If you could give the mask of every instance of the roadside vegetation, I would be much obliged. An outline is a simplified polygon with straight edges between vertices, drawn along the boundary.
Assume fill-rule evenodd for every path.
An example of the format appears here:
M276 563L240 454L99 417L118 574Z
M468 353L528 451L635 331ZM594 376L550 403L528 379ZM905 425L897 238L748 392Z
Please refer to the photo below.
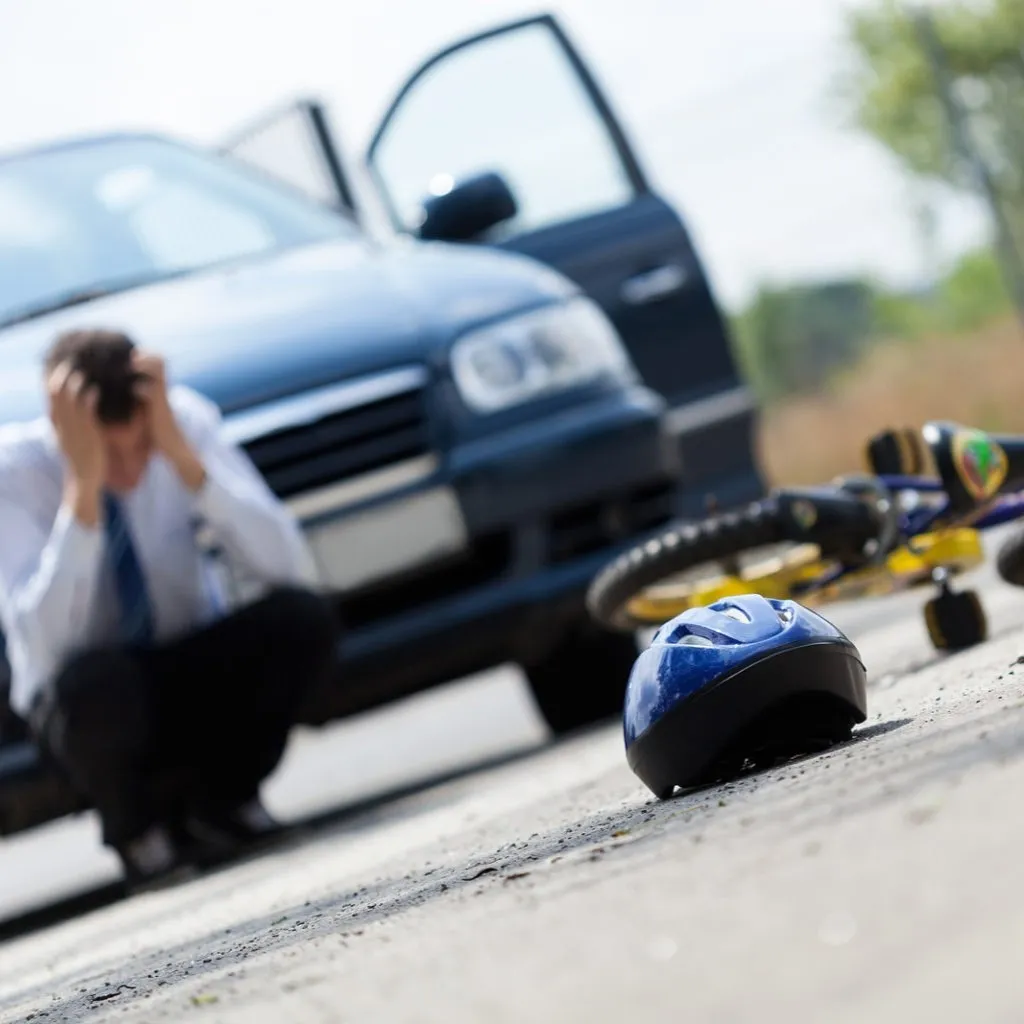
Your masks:
M811 482L863 468L862 447L870 433L887 426L919 426L928 419L945 418L996 431L1024 431L1024 331L1011 298L1010 283L1024 272L1024 94L1024 0L948 0L930 7L975 157L985 165L1007 230L992 245L964 255L914 292L897 292L876 281L856 279L765 287L732 319L737 356L766 409L759 439L765 468L772 483ZM836 81L853 129L867 132L890 151L925 194L935 184L976 193L979 181L956 144L926 52L904 5L893 0L878 0L851 13L847 24L850 60Z

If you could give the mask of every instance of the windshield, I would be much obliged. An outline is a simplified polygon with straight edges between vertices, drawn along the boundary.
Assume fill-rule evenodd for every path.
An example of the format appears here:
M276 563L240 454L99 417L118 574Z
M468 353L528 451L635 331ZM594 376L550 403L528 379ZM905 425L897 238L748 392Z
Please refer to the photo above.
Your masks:
M223 262L338 237L356 237L358 228L346 218L229 160L165 140L149 138L118 138L34 153L0 162L0 323L83 292L98 291L171 276Z

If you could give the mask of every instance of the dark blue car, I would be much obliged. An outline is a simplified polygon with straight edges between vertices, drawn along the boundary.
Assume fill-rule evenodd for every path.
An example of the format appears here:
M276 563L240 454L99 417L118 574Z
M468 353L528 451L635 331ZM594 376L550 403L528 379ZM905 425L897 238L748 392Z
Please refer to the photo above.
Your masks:
M166 353L173 376L212 397L223 410L227 429L303 523L323 586L336 598L346 626L335 680L305 708L304 721L322 723L509 660L523 664L540 709L556 734L617 714L636 649L631 639L597 632L587 621L582 596L594 572L619 550L670 520L757 498L763 491L753 451L754 406L734 363L725 326L681 219L653 190L597 85L554 19L542 17L502 27L447 49L415 72L384 118L362 165L345 166L317 103L298 103L262 120L217 152L150 135L120 135L65 142L0 158L0 416L9 421L41 413L40 353L59 330L74 325L113 326ZM7 709L0 720L0 832L11 833L82 807L62 779L42 767L19 721ZM390 223L390 236L371 230L372 201Z

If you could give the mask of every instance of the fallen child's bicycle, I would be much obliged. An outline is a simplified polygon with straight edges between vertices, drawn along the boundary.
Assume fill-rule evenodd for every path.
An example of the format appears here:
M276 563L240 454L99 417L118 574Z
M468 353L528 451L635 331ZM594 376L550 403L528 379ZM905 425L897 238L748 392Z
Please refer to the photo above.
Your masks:
M688 608L745 593L798 601L812 607L840 600L885 594L927 584L938 590L925 606L926 627L934 647L945 650L964 649L987 638L986 615L975 590L954 591L952 580L985 561L980 532L1024 516L1024 436L992 435L952 423L931 422L921 430L886 430L866 446L870 475L845 477L818 488L781 488L746 509L672 527L612 561L593 580L586 599L591 616L600 624L622 632L662 624ZM1004 543L995 563L1005 581L1024 587L1024 531Z

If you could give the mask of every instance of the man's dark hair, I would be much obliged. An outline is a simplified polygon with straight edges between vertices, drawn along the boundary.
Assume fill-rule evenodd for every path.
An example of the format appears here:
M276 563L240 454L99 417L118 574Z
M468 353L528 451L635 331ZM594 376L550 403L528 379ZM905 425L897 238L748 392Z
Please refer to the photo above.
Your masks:
M73 370L81 373L87 384L95 386L98 391L97 416L104 424L124 424L132 419L140 403L133 389L139 377L132 365L132 357L136 346L130 337L121 332L107 329L75 329L61 333L53 342L45 356L45 369L48 377L60 364L69 363Z

